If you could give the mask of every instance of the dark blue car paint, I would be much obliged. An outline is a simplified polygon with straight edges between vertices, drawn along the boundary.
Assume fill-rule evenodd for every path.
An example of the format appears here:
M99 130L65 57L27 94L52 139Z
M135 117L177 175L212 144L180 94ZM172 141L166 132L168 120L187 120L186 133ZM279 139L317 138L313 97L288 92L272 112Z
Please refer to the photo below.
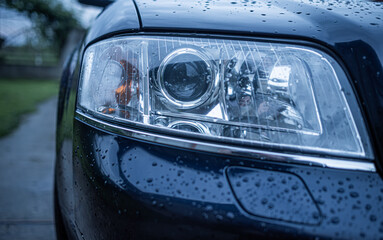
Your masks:
M260 159L229 158L221 155L206 154L145 143L113 135L76 120L74 124L74 179L78 182L74 184L75 218L77 226L86 239L113 239L126 238L141 239L154 238L177 239L221 239L251 239L257 236L296 238L309 238L314 237L354 239L364 237L368 239L378 239L382 237L383 195L383 182L378 174L326 169L315 167L286 164L267 163ZM313 197L314 210L308 215L303 211L294 213L288 210L275 212L273 217L267 218L248 210L242 203L262 205L266 199L266 206L272 211L282 200L272 194L280 194L275 186L259 195L259 200L255 203L253 199L257 189L257 172L267 173L275 172L274 178L262 179L267 182L273 182L283 189L284 198L291 199L300 207L307 207L305 193ZM284 183L278 173L291 174L300 179L306 186ZM246 175L230 170L234 166L244 168L251 173ZM305 220L307 223L296 223L296 219Z
M269 162L265 159L246 159L206 154L141 142L107 133L74 119L75 104L82 53L87 46L96 41L119 34L170 32L174 34L217 34L231 36L260 37L314 42L326 48L335 55L349 75L358 97L369 129L377 162L382 161L383 127L380 120L383 115L383 50L382 33L383 5L376 4L376 9L344 9L336 3L319 7L291 1L274 2L230 1L208 1L192 3L177 1L137 1L138 14L132 1L119 1L105 9L89 32L85 40L69 61L62 78L58 111L56 179L60 208L69 233L75 238L96 239L197 239L252 239L256 237L295 238L357 238L376 239L383 238L383 181L379 174L327 169L317 167ZM254 201L265 202L264 198L253 200L257 185L255 173L266 169L263 173L280 172L297 176L307 188L298 187L294 191L294 184L286 184L286 198L298 190L307 202L307 195L312 197L315 211L309 216L298 211L291 219L305 219L301 221L288 221L291 212L275 212L273 217L261 216L247 206ZM265 205L273 209L278 203L278 198L269 197L274 193L267 192ZM282 186L282 178L276 177L273 181ZM371 17L359 18L375 11Z

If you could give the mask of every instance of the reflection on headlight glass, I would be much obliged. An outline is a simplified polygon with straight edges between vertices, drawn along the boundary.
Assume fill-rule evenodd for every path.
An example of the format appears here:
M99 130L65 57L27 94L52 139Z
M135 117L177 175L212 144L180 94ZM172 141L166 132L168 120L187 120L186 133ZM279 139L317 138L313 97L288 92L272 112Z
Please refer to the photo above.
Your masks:
M365 149L345 96L340 87L339 76L346 77L334 69L341 69L329 55L314 49L286 44L201 38L145 37L126 37L100 42L89 47L84 56L78 102L79 107L93 114L115 120L179 132L190 133L207 138L253 145L295 149L331 153L341 155L366 156Z

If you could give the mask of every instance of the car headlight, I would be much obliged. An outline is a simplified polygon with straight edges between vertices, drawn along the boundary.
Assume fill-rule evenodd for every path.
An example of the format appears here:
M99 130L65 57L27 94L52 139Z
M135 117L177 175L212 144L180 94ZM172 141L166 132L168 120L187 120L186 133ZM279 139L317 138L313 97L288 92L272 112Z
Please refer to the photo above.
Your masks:
M92 45L86 50L83 60L78 97L78 109L96 117L150 130L164 130L170 134L177 134L234 144L295 150L345 156L373 158L363 121L345 74L337 62L325 52L309 47L290 44L203 38L187 38L136 36L129 36L105 40ZM355 106L350 110L349 103ZM346 95L344 89L348 89Z

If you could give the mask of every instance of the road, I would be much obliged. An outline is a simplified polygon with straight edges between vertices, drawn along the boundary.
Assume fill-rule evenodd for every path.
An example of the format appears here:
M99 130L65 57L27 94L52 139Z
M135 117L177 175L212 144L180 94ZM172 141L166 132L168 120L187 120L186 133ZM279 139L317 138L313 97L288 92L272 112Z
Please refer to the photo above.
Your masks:
M36 112L24 117L19 127L11 134L0 140L0 240L16 239L23 240L29 239L50 240L55 239L53 208L53 175L55 152L55 131L57 98L53 98L39 105Z

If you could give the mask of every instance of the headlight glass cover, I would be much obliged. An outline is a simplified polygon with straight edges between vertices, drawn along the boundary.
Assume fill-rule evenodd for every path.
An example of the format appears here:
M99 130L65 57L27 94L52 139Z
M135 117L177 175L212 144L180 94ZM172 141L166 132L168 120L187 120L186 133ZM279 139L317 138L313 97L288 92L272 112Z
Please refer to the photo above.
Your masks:
M344 87L351 89L347 82L346 76L336 61L326 53L310 47L291 44L265 42L203 38L136 36L129 36L105 40L87 47L83 59L78 96L78 109L100 118L147 129L158 130L167 133L219 141L224 143L283 149L292 149L303 152L316 152L335 155L372 158L371 152L361 114L351 91L345 94ZM350 101L354 106L351 111L349 105Z

